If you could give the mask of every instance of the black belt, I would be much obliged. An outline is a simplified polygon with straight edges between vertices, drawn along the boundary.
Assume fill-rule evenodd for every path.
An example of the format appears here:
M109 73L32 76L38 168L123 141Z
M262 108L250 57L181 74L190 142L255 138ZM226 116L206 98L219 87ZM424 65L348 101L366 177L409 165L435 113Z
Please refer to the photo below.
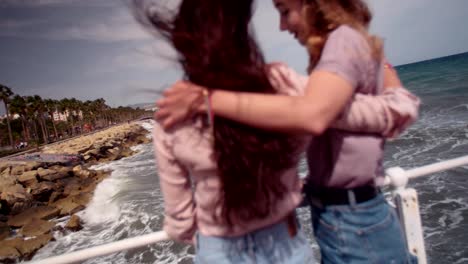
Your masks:
M315 188L307 190L308 194L308 199L311 204L328 205L347 205L353 204L352 198L355 204L365 202L374 198L380 193L380 189L370 185L366 185L358 187L349 189L333 188L325 187L319 188Z

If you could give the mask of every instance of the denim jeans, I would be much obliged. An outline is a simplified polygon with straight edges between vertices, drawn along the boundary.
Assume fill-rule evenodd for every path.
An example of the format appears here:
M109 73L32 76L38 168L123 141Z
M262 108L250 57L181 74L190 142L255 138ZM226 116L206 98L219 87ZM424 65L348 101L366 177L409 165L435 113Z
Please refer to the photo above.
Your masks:
M290 236L285 221L272 226L237 237L223 237L205 236L197 233L196 255L195 260L195 264L215 263L213 264L244 263L273 264L289 263L293 264L316 263L311 247L302 231L298 230L297 234L293 237Z
M405 238L395 210L386 201L383 195L379 194L374 198L368 201L352 205L332 205L322 207L311 205L312 221L314 232L321 251L322 259L322 263L344 264L377 263L375 264L389 263L396 264L417 263L417 258L410 254L407 248Z

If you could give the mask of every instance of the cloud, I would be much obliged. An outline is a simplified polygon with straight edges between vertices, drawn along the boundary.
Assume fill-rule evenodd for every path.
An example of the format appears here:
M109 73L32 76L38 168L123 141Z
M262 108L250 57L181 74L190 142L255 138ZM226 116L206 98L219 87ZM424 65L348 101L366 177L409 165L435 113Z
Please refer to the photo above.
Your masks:
M106 6L111 4L111 2L106 0L89 0L85 1L81 0L0 0L0 7L37 7L42 6L65 5L69 5L74 4L72 5L89 6Z
M43 19L41 20L37 19L31 20L25 19L17 20L11 19L0 21L0 36L16 37L21 38L45 39L54 40L85 40L99 42L112 42L140 40L148 40L153 38L151 34L145 30L136 21L125 5L107 9L107 14L104 18L100 17L93 17L81 20L77 24L76 20L68 22L65 17L61 23L57 23Z
M13 30L22 28L30 26L35 26L40 23L44 23L46 21L44 20L37 20L39 19L34 20L30 20L26 21L22 20L4 19L0 19L0 29L5 30Z
M147 40L152 36L136 25L132 24L122 24L119 26L109 23L102 22L94 25L86 24L57 29L46 33L43 37L54 40L86 40L100 42L114 42L134 40Z

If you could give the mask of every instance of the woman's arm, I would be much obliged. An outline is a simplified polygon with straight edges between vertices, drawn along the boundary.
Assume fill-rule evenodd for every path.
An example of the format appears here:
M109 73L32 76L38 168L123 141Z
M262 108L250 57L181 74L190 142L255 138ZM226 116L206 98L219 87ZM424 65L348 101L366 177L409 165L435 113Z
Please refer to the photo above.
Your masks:
M173 239L187 243L193 243L193 238L196 230L195 211L195 204L193 200L189 174L178 162L174 157L172 153L172 149L164 131L157 123L153 131L153 140L161 191L163 195L165 215L163 228L168 234Z
M396 137L412 124L417 120L420 103L419 98L414 95L403 87L394 68L390 64L386 63L384 68L384 92L380 95L375 96L359 94L356 94L349 108L338 119L334 121L331 127L350 131L361 132L370 132L379 133L386 137Z
M417 119L419 104L419 99L408 91L401 87L401 83L395 71L391 68L385 70L385 82L386 88L383 94L374 96L370 95L356 94L347 110L341 114L339 119L332 122L331 127L352 131L379 133L385 136L393 137L400 133L407 127ZM158 102L160 109L156 114L156 118L167 128L191 116L196 113L206 112L205 101L203 97L203 87L198 86L185 82L178 82L165 92L166 98ZM274 76L273 82L278 89L289 94L302 95L306 92L304 87L307 83L307 77L299 74L283 64L278 67L275 67L275 71L270 72ZM230 97L237 95L234 93L220 91L218 97L226 96ZM230 111L235 115L235 111L234 107L229 110L229 106L225 104L225 110ZM214 104L218 104L217 100L212 98ZM244 94L248 97L254 94ZM219 114L214 107L214 113Z
M332 73L324 71L315 71L311 75L304 95L293 97L289 96L231 92L220 90L216 90L211 93L211 109L218 115L257 127L271 130L293 132L302 132L317 135L322 133L344 108L347 103L352 97L354 89L348 81ZM169 91L164 94L168 97L157 102L160 109L156 114L157 118L163 120L163 126L168 127L178 120L179 115L183 115L194 110L203 111L204 107L203 100L193 92L188 93L191 97L186 95L180 97ZM204 88L185 82L179 82L174 85L173 91L189 89L200 91ZM181 101L191 101L189 105L197 105L186 111L174 105Z
M376 96L372 96L357 94L354 99L348 110L332 123L331 127L349 131L379 133L386 137L391 138L398 136L417 119L420 100L404 88L398 87L384 90L383 94Z

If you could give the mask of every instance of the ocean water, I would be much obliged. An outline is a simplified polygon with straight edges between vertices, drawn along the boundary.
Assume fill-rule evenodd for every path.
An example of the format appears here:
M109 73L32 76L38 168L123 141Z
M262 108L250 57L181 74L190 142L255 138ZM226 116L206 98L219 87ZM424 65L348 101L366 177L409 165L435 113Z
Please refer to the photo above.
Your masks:
M468 154L468 53L397 67L404 84L422 99L420 118L407 132L397 139L387 143L384 163L385 167L399 166L407 169ZM34 259L40 259L157 231L161 229L163 217L163 203L154 162L151 143L135 147L140 152L131 157L103 165L98 168L113 170L112 174L99 185L89 206L78 215L85 221L84 230L74 233L64 234L56 233L57 240L38 251ZM410 186L416 188L419 195L426 247L429 263L468 263L468 166L411 181ZM170 241L90 260L84 263L192 263L194 252L192 247ZM299 209L299 218L314 250L318 250L313 238L307 209ZM306 164L301 163L301 173L306 175ZM56 220L64 225L68 218ZM146 129L151 129L151 123L144 123Z

